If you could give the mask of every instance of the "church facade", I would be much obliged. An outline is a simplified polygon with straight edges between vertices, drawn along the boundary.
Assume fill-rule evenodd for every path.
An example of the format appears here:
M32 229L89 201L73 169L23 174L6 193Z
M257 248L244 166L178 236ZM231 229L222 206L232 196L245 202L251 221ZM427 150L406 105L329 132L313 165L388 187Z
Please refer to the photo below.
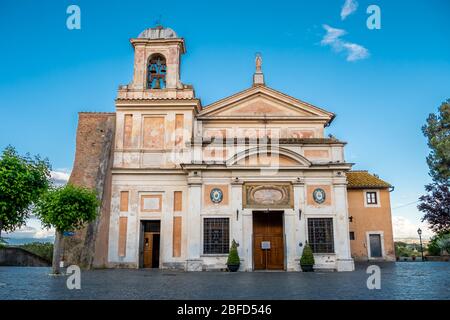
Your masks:
M324 133L335 117L333 113L270 88L265 84L261 56L256 57L252 86L247 89L206 106L195 95L193 87L182 83L180 75L181 56L185 53L185 41L172 30L161 26L145 30L131 42L134 49L134 72L131 84L119 86L115 113L101 114L80 113L75 164L70 183L97 188L103 199L99 219L75 237L83 253L71 254L72 261L88 254L87 265L97 267L162 268L194 271L226 269L226 259L233 239L237 244L241 261L240 271L265 270L300 271L299 260L306 242L312 247L317 268L341 271L354 271L354 261L375 259L394 260L394 254L389 193L393 188L377 176L364 171L351 171L352 165L345 160L344 151L346 143Z

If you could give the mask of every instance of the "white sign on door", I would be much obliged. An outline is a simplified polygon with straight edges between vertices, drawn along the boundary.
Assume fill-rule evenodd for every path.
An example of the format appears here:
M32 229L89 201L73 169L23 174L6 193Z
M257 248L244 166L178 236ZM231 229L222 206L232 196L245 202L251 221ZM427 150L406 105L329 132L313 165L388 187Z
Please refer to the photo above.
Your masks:
M266 250L271 248L271 244L270 241L262 241L261 243L261 247L264 251L265 248Z

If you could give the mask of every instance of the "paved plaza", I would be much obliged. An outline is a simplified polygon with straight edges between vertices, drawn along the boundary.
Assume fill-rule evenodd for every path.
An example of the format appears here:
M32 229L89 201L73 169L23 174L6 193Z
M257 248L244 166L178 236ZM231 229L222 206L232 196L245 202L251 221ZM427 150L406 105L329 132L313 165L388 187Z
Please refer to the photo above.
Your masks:
M0 299L170 299L331 299L450 299L450 262L400 262L396 263L379 263L381 270L381 290L369 290L366 284L368 276L366 269L370 264L357 264L355 272L318 272L312 273L290 272L241 272L237 273L219 272L180 272L176 271L116 269L81 271L81 290L69 290L66 286L67 276L49 276L50 268L6 267L0 267Z

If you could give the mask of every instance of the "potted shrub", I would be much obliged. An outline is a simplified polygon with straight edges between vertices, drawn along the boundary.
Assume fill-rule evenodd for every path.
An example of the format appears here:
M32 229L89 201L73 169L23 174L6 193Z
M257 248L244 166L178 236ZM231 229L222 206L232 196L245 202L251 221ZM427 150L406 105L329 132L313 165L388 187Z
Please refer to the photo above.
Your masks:
M237 251L238 244L233 239L232 244L229 253L227 261L227 266L229 271L231 272L235 272L239 269L240 263L240 259L238 253L238 249Z
M314 271L313 267L315 263L314 258L314 256L311 248L307 242L304 248L300 261L301 268L303 272L312 272Z

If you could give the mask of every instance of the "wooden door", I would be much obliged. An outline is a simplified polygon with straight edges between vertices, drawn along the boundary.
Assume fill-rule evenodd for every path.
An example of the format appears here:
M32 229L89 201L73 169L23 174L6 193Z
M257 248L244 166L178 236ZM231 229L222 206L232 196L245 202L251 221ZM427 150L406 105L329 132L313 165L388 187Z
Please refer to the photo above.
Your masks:
M253 214L253 242L254 270L284 270L284 250L283 227L283 212L277 211L261 212L263 211L255 211Z
M153 233L149 232L145 232L144 235L144 243L143 247L144 255L143 264L144 268L150 268L152 267L153 257Z
M372 258L375 258L382 257L381 238L379 234L371 234L369 235L370 245L370 254Z

